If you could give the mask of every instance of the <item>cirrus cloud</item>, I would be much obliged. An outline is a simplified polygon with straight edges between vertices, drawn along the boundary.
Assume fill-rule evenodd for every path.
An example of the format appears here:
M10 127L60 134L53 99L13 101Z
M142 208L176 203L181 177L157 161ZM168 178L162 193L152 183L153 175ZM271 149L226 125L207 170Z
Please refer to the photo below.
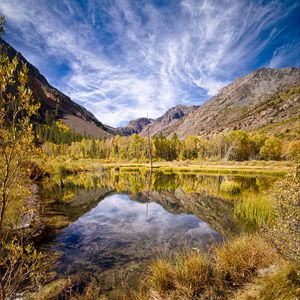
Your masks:
M299 42L297 38L299 27L292 25L300 6L292 1L228 1L191 0L173 1L143 1L121 0L103 1L89 0L84 2L67 0L60 1L2 0L0 4L0 12L6 16L7 22L6 39L25 55L27 59L39 68L52 84L68 95L75 101L90 110L103 122L112 126L123 125L131 119L148 115L153 118L160 116L165 110L177 104L201 104L211 96L215 95L219 89L237 77L262 66L280 67L299 64Z

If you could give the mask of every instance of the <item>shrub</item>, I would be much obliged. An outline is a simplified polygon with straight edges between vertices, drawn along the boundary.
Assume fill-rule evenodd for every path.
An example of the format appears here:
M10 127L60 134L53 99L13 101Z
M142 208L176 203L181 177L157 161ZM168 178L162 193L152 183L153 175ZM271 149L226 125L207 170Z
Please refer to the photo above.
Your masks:
M282 141L275 137L271 137L267 139L264 144L261 148L260 151L260 155L262 159L267 160L280 160L282 152Z
M47 267L49 262L44 255L36 250L32 244L24 244L20 240L14 239L7 243L2 243L0 249L0 273L1 277L0 284L0 299L9 299L14 298L17 292L23 291L24 287L31 289L35 288L45 279Z
M294 140L296 141L292 141L289 143L285 152L285 156L287 159L294 160L300 160L300 140Z

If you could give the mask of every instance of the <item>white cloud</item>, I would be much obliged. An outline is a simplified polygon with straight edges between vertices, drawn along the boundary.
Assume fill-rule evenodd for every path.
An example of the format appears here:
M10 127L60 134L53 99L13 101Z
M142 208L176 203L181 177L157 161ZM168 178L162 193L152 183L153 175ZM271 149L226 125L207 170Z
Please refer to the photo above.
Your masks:
M281 32L275 26L277 21L287 16L294 7L285 7L280 1L260 2L236 1L186 0L170 2L172 6L165 8L152 5L150 1L117 0L113 1L86 1L86 7L80 7L75 1L67 0L57 2L26 0L0 0L0 12L7 16L11 34L17 32L22 34L13 37L23 43L25 52L33 51L32 59L38 66L51 59L68 63L70 70L69 74L60 80L57 87L90 110L103 122L115 126L123 121L143 116L157 117L170 107L180 103L199 104L209 97L215 95L217 91L244 70L248 70L253 61ZM287 47L274 51L270 66L278 66L287 54ZM52 74L45 66L44 75Z
M285 66L287 61L290 61L291 59L298 60L299 62L300 56L300 41L296 40L291 43L285 44L279 47L274 51L271 59L269 63L269 67L273 68Z

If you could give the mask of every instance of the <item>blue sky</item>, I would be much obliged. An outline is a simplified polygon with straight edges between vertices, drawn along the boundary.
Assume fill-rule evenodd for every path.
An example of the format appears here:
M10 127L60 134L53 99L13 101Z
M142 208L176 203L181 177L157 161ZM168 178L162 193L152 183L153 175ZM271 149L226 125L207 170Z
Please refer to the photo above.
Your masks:
M158 117L171 107L177 104L199 105L217 93L219 89L233 80L260 67L275 67L300 66L300 34L300 1L292 1L195 0L42 0L0 0L0 13L6 16L6 31L4 39L10 43L41 71L51 84L91 111L101 121L112 126L125 125L129 120L139 117L148 116L154 118Z

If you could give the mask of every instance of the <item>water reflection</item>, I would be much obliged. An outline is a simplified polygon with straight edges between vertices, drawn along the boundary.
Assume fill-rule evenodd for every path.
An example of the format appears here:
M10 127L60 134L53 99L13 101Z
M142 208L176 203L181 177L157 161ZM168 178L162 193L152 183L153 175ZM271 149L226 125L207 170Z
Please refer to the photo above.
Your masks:
M221 236L213 230L204 222L195 216L186 214L172 214L167 211L161 206L153 202L148 205L132 201L127 195L115 194L105 198L94 208L65 229L57 236L56 241L58 244L57 249L63 251L63 256L57 270L65 275L73 274L80 270L94 268L99 271L115 267L117 265L125 265L131 262L137 263L142 260L153 257L162 252L168 252L184 245L197 245L197 247L206 247L216 240L220 240Z
M206 249L212 244L220 241L223 237L237 234L245 228L234 216L234 205L243 198L258 197L269 188L278 178L270 177L220 176L197 174L185 174L154 172L150 178L149 173L144 170L137 172L116 171L111 169L99 174L80 174L63 177L57 176L41 187L41 195L44 205L41 213L48 227L62 229L55 232L53 241L43 246L47 250L57 250L63 253L53 269L61 276L94 277L110 290L118 282L131 282L130 287L134 284L138 275L153 258L163 253L170 253L174 250L189 246Z
M64 227L69 223L74 221L97 205L106 196L116 192L130 194L132 199L141 202L149 202L154 201L162 206L171 213L186 213L195 215L209 223L213 229L226 235L238 233L238 225L232 213L236 200L247 199L251 197L258 197L270 188L278 178L272 177L221 176L197 174L185 174L154 172L149 181L149 175L146 171L134 172L120 172L112 169L98 174L79 174L63 177L57 176L41 187L41 196L43 200L42 214L49 227L56 228Z

